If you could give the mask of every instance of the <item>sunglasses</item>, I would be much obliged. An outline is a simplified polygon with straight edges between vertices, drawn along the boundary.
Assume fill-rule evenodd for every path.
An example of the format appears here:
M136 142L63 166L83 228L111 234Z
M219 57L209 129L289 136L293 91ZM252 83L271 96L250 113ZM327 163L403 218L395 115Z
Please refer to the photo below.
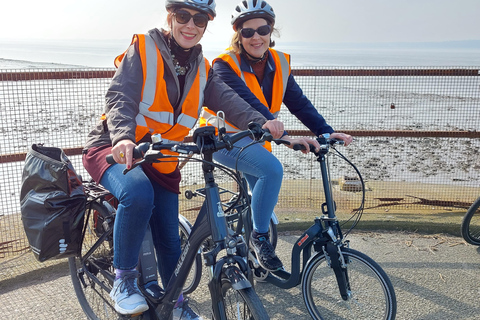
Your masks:
M254 36L255 32L259 34L261 36L265 36L271 33L272 27L269 25L265 25L256 29L250 28L245 28L241 29L241 34L243 38L250 38Z
M180 10L174 13L176 20L179 24L185 24L189 22L192 17L195 25L200 28L203 28L207 26L209 19L207 15L205 14L198 13L192 16L188 11Z

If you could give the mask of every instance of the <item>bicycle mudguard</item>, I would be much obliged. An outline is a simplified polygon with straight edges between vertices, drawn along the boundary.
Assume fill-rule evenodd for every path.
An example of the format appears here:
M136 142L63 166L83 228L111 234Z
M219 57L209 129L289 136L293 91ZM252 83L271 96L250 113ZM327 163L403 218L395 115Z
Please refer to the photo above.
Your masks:
M250 282L245 276L238 268L234 266L230 266L225 270L225 274L229 280L231 284L233 289L238 290L244 289L252 287Z

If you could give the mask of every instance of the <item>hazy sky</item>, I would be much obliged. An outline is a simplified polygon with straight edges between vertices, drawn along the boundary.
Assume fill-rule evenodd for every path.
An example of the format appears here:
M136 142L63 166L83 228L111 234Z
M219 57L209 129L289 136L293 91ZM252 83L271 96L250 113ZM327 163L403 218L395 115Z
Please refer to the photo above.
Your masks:
M480 0L269 0L277 15L277 26L281 32L281 41L296 41L330 43L375 42L419 42L465 40L480 40ZM164 0L118 0L114 1L98 0L25 0L21 1L3 1L0 22L0 39L130 39L132 34L146 32L150 27L163 27L166 15ZM209 26L202 43L228 41L231 35L230 16L233 8L240 0L217 0L217 17Z

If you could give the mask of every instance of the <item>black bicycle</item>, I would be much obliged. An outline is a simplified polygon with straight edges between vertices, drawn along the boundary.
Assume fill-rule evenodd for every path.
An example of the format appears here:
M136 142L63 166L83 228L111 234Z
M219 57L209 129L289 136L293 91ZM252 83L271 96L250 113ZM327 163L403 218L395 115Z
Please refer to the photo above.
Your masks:
M144 160L136 162L134 166L157 161L168 156L161 154L161 150L170 150L181 154L175 158L182 158L195 154L201 155L201 159L192 158L201 162L205 183L205 200L193 227L181 216L179 229L182 239L183 250L175 271L162 295L154 296L142 286L148 282L157 279L157 267L150 234L147 232L139 259L139 270L141 274L139 286L150 307L148 311L140 315L122 316L116 313L109 295L114 282L113 253L113 230L115 215L115 200L108 191L93 183L85 183L89 199L85 215L86 221L83 234L83 248L80 255L69 259L70 272L77 297L88 319L170 319L175 302L187 283L192 279L191 285L187 286L187 291L192 291L198 282L201 265L198 252L202 246L204 264L210 271L209 290L211 295L213 319L270 319L252 285L253 276L246 263L248 251L246 244L241 236L232 235L227 226L218 188L213 175L215 167L212 158L213 153L223 148L231 148L233 143L248 135L260 140L272 137L256 124L250 124L249 129L238 133L225 140L219 140L215 135L215 127L205 127L197 129L193 136L194 144L164 144L160 141L152 143L145 143L138 146L133 157ZM207 239L210 246L205 246Z
M480 197L478 197L469 208L463 218L461 226L461 233L466 242L471 243L469 244L480 246Z
M365 195L363 180L357 168L337 150L331 146L342 141L321 137L317 139L322 147L317 153L312 145L310 151L314 153L320 166L325 200L322 206L322 216L314 219L314 224L300 236L293 247L291 257L291 272L284 271L270 272L261 267L252 251L249 252L249 266L253 271L255 280L268 282L280 288L289 289L301 284L303 297L307 310L313 319L380 319L391 320L395 319L397 304L393 286L387 274L374 260L362 253L350 248L346 236L355 226L361 217ZM341 229L342 225L336 217L336 205L333 199L327 160L330 149L335 150L339 156L353 166L359 176L363 189L362 202L355 215L347 222L351 224L349 231L343 233ZM238 178L239 192L228 191L233 194L232 200L225 203L227 218L233 233L248 236L252 225L248 194L244 180ZM304 146L293 146L298 150ZM272 237L276 241L277 237L274 233ZM196 195L203 193L196 190Z

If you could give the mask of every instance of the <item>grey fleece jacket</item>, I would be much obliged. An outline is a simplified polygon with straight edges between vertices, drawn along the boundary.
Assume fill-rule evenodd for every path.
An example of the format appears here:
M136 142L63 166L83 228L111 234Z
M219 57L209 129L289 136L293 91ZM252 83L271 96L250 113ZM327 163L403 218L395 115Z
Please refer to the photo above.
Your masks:
M143 82L143 74L141 60L136 45L130 45L120 65L113 78L106 95L106 104L105 108L106 120L100 120L88 136L84 149L105 145L115 145L119 140L128 139L135 142L136 117L139 111ZM211 68L204 92L204 105L215 112L224 111L227 119L232 119L232 123L240 129L246 129L249 122L256 122L263 125L267 120L263 115L254 109L216 75ZM181 105L195 78L198 70L198 66L203 56L201 44L195 46L188 62L190 67L186 77L183 97L180 97L179 81L176 75L170 51L167 45L166 34L165 30L152 29L148 33L154 40L158 49L163 57L165 68L164 76L167 87L168 98L175 110L175 115L179 114Z

